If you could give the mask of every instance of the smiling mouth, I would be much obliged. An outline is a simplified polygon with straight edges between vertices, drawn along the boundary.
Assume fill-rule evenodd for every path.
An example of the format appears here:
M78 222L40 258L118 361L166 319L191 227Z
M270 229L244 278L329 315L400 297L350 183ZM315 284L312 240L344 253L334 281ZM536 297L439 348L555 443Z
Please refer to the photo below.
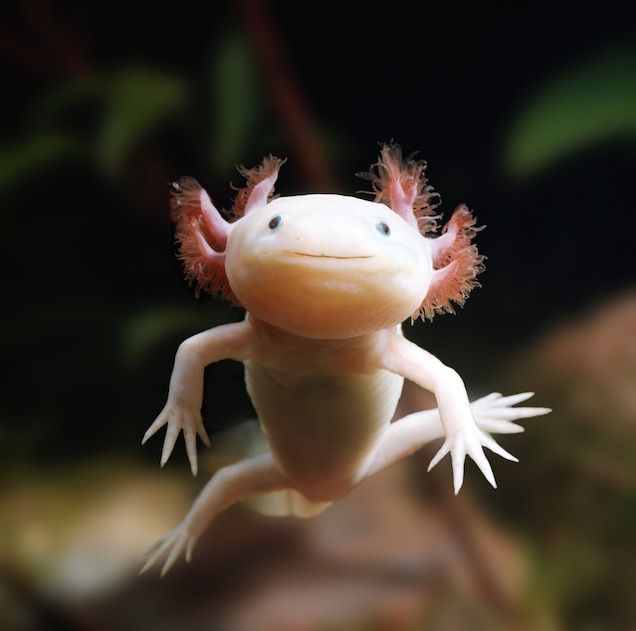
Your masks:
M373 258L373 255L351 256L342 256L319 254L313 254L293 251L292 254L300 256L315 258L334 259L344 260L359 259L366 259Z

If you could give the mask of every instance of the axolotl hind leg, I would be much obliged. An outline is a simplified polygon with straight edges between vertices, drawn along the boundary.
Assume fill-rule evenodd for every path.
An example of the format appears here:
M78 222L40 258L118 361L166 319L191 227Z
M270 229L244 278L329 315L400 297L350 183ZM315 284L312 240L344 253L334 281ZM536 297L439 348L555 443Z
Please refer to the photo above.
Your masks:
M180 524L161 539L150 552L141 573L146 571L161 559L166 558L161 573L162 577L183 553L189 562L196 541L212 520L221 512L232 504L258 495L288 488L288 484L271 453L267 452L224 467L215 473L198 496L187 515Z
M445 436L437 408L411 414L391 423L383 436L367 471L365 477L372 475L392 464L407 457L428 443ZM509 434L523 432L524 428L512 421L544 415L550 412L550 408L534 407L512 407L532 397L534 393L522 393L503 397L500 393L492 393L471 403L470 407L477 426L482 435L482 443L489 449L507 459L516 461L516 459L503 449L490 437L491 433ZM438 462L440 458L435 458L429 470Z

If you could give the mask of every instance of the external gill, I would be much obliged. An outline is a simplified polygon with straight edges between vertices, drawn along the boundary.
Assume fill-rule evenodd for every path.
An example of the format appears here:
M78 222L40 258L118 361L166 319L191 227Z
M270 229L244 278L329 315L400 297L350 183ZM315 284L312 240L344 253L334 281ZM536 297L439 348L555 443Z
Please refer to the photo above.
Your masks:
M225 249L231 224L226 221L215 207L206 192L194 178L185 177L171 185L171 217L175 224L175 235L179 248L179 258L183 261L186 279L196 284L196 295L202 290L209 293L219 293L230 301L235 302L225 271Z

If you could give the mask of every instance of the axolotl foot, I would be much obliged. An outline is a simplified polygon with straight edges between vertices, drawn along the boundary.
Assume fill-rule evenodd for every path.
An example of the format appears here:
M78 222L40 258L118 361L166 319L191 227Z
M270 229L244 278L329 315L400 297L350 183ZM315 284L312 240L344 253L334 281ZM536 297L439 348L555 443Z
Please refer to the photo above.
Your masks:
M507 460L518 461L515 457L502 448L489 434L511 434L523 432L525 428L513 422L521 419L542 416L552 411L548 408L540 407L512 407L534 396L533 393L527 392L503 397L500 393L492 393L473 402L470 407L475 422L460 429L450 436L446 436L437 409L429 410L411 414L392 423L382 438L366 475L368 476L410 455L431 441L441 438L446 438L429 466L429 472L446 454L451 453L455 493L459 492L463 482L464 461L467 454L473 459L492 486L496 486L493 472L483 450L484 446Z
M504 449L491 437L489 433L514 433L523 432L524 428L511 421L550 413L550 408L517 408L511 407L533 396L530 392L505 397L498 393L492 393L472 403L471 410L475 419L475 424L462 428L446 439L428 467L429 472L446 454L450 453L452 464L455 495L459 492L463 483L464 471L464 462L466 455L470 456L492 486L497 487L492 469L483 451L484 447L510 461L518 462L517 458Z
M482 431L490 433L507 434L521 433L525 431L524 427L513 422L521 419L541 416L552 412L551 408L543 407L512 407L517 404L525 401L534 396L534 392L526 392L508 396L504 396L500 393L494 392L471 402L471 409L477 425Z
M167 573L184 552L187 563L191 562L192 551L200 533L195 532L186 518L175 528L163 536L148 552L146 561L140 572L140 575L147 571L160 560L165 557L165 561L162 567L160 575L162 577Z
M190 560L194 546L200 535L220 512L237 502L258 495L284 489L290 486L271 453L266 452L224 467L215 473L202 490L188 513L180 525L165 535L150 551L141 572L145 572L154 565L165 558L161 573L162 577L168 571L181 555L185 553L186 560Z
M510 461L518 462L517 458L504 449L487 432L502 433L516 433L525 429L510 421L529 416L535 416L549 412L548 408L515 408L510 406L531 397L533 393L525 393L504 397L499 393L493 393L472 403L471 408L476 423L463 427L447 437L439 450L431 461L427 471L429 471L450 452L452 464L455 494L458 493L463 483L465 456L470 456L492 486L497 487L492 469L483 451L484 447Z
M198 470L196 440L197 434L206 446L210 447L210 440L204 426L200 410L195 410L178 401L169 400L154 422L150 426L143 437L142 445L162 427L167 424L167 429L164 441L160 465L163 467L171 455L180 432L183 431L184 439L192 474L196 477Z

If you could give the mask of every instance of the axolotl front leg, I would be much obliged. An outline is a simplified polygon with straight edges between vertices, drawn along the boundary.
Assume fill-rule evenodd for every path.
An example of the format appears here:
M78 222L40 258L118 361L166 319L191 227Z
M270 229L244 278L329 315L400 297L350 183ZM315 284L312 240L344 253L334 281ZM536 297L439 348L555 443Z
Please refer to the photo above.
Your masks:
M445 438L444 443L429 465L429 471L447 454L451 453L455 494L459 492L463 482L465 457L469 454L492 486L496 487L494 475L483 450L483 445L508 460L518 460L497 444L495 440L477 426L463 381L458 374L431 354L397 334L391 340L383 357L383 368L400 375L433 393L437 399L439 417ZM383 460L388 464L413 452L423 444L416 422L411 421L408 428L399 426L406 421L398 420L384 438L372 469L378 471ZM433 435L425 438L432 439L438 437Z
M197 474L198 467L197 460L196 440L197 434L208 447L209 439L202 420L201 413L203 394L204 370L206 365L225 359L241 361L249 357L251 342L251 329L246 321L243 322L219 326L189 338L181 344L176 355L174 368L171 376L168 399L162 411L146 432L142 441L142 445L162 427L167 424L167 429L161 459L161 466L165 465L171 454L179 434L183 430L187 454L193 475Z
M252 345L252 330L246 320L240 323L219 326L189 338L180 345L176 356L166 405L147 431L143 439L144 443L164 425L168 425L161 458L162 467L168 459L182 430L193 475L197 473L196 435L208 446L209 440L202 421L201 412L203 393L204 366L225 359L242 361L250 357ZM156 545L142 571L148 570L159 558L167 555L162 575L172 566L181 553L185 552L189 560L195 541L214 517L232 504L254 496L290 487L272 455L267 452L225 467L217 472L208 482L179 526L169 533Z

